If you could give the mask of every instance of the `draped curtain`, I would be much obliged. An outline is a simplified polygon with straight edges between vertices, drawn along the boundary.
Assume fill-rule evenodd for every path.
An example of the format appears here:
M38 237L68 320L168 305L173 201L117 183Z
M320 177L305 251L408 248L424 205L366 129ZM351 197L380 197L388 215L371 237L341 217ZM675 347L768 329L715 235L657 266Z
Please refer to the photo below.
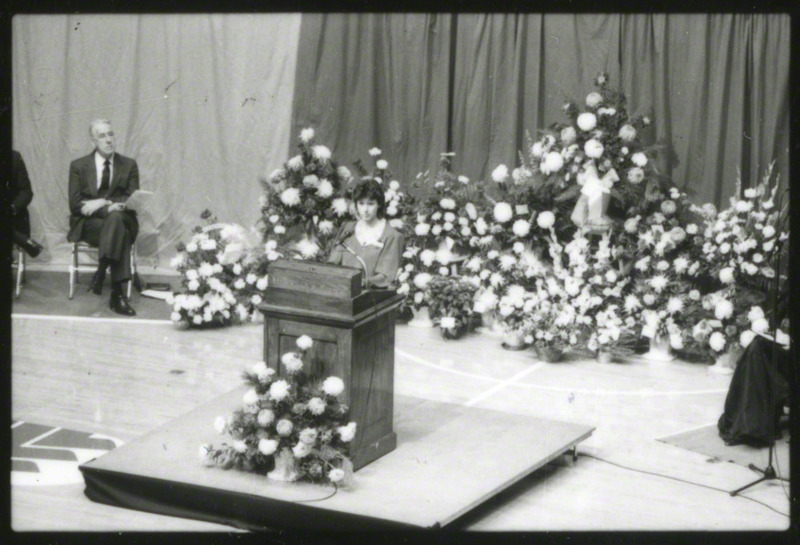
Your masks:
M536 137L539 130L565 119L561 107L569 99L582 103L598 71L608 71L612 84L621 86L629 98L629 113L649 113L655 124L642 135L646 143L659 148L658 167L697 201L724 204L733 193L740 171L744 187L756 183L773 159L785 187L788 178L789 64L789 16L777 14L624 14L583 15L554 14L360 15L331 14L303 16L293 118L294 133L307 124L319 126L327 144L344 160L365 155L370 146L381 146L398 180L408 183L420 169L435 168L439 152L455 151L454 170L471 178L485 180L497 164L517 165L526 130ZM416 37L407 43L397 38L402 29L403 35ZM428 119L416 115L422 108L433 114ZM418 91L411 95L398 93L398 89Z
M268 15L75 15L15 16L12 25L13 147L23 154L35 192L31 208L33 237L47 246L41 259L63 263L68 261L68 225L67 187L69 161L92 152L87 126L95 118L110 118L117 137L117 152L138 160L141 188L155 192L157 200L142 219L138 248L140 264L166 265L179 240L187 241L192 227L201 223L199 213L207 207L222 221L233 221L249 227L259 218L260 174L284 162L289 150L291 113L300 22L300 14Z

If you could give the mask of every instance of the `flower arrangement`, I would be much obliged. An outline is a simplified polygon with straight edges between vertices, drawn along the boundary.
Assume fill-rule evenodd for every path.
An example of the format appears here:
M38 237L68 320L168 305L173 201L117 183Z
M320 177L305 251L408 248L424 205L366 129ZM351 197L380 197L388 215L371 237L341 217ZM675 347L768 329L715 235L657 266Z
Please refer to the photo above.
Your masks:
M601 73L595 79L596 90L589 93L582 105L572 101L566 103L563 108L569 122L555 124L538 140L532 143L523 160L523 172L541 180L539 194L543 193L558 202L576 202L571 217L575 224L602 231L611 227L612 219L605 213L609 203L614 201L618 210L627 211L641 201L647 186L660 184L660 177L650 156L652 152L641 144L641 132L652 122L646 115L628 116L625 94L610 86L608 74Z
M282 355L282 364L285 370L282 378L262 362L242 374L249 387L243 398L243 407L228 417L218 416L214 425L219 434L228 433L233 440L231 444L224 443L218 448L205 444L200 447L200 457L204 463L228 469L232 468L264 474L273 479L287 481L301 480L322 483L346 484L352 477L352 464L348 458L349 446L356 434L356 422L348 422L348 407L339 401L344 388L343 380L334 376L319 380L306 374L303 360L314 342L305 334L295 341L299 350Z
M261 316L256 307L261 301L261 294L267 286L266 268L258 250L257 235L247 231L239 225L218 223L209 210L204 210L200 217L208 224L194 228L192 237L188 244L178 243L178 252L170 264L182 275L181 283L183 292L168 297L167 302L173 309L171 320L176 323L185 323L192 327L223 325L259 320Z
M324 261L329 253L336 233L343 222L352 219L352 214L348 201L342 194L343 189L352 176L349 170L333 160L331 151L325 146L314 142L315 132L311 127L301 130L298 144L300 153L286 161L282 167L275 170L261 182L265 192L261 200L261 223L264 243L274 241L271 252L267 254L267 260L274 260L283 255L308 260Z
M434 276L426 286L427 296L430 302L429 309L431 319L438 323L443 335L447 338L457 338L463 335L472 325L472 320L475 294L478 288L476 284L465 279L449 276Z

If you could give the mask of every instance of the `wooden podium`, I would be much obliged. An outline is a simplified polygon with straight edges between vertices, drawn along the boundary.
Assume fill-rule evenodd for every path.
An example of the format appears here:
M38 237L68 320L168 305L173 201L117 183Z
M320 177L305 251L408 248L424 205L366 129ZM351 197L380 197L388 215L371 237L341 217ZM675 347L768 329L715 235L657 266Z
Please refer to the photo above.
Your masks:
M303 334L311 337L314 343L306 358L306 373L322 378L334 375L344 380L345 390L340 399L350 407L350 420L357 422L357 431L351 446L351 457L355 471L396 448L396 435L393 429L394 363L394 335L396 311L404 298L393 290L362 291L362 273L360 269L299 261L279 260L269 266L269 285L258 308L264 315L264 361L281 376L285 373L280 359L284 353L297 350L296 339Z

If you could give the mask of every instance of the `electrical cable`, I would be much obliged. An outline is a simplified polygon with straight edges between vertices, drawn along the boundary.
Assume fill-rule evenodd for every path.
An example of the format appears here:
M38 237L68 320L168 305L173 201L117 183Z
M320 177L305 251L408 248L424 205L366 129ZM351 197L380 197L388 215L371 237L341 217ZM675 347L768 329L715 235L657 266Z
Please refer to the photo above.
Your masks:
M308 503L322 501L326 500L336 495L338 491L338 487L336 483L332 483L334 488L333 492L327 496L320 498L313 499L307 500L296 500L291 503Z
M577 452L578 456L590 458L627 470L635 472L664 478L724 493L729 496L729 491L727 490L691 481L668 475L627 466L593 455L582 452ZM749 497L740 494L733 497L739 497L761 505L785 517L790 518L790 515L782 512L762 501Z

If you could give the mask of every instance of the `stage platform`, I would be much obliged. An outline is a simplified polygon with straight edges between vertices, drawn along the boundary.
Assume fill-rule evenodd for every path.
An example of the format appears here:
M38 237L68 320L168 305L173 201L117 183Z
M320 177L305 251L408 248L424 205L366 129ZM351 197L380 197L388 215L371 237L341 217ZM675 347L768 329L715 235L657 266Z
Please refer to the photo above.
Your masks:
M312 528L316 530L354 530L444 527L589 437L595 429L584 425L543 419L396 395L394 424L398 444L395 450L357 471L353 488L341 488L303 483L277 483L259 475L202 466L198 454L201 443L219 444L229 438L214 433L213 420L239 407L246 387L242 386L143 436L81 466L88 497L94 501L127 508L210 521L247 529Z

